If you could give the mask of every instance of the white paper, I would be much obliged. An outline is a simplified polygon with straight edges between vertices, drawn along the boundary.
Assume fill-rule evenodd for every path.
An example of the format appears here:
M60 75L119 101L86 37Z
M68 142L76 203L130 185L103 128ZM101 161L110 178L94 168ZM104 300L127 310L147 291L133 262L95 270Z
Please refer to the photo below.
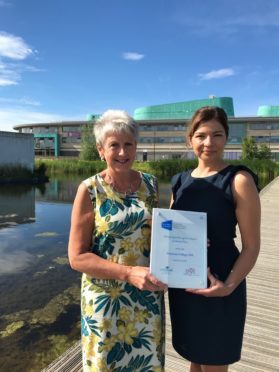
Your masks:
M179 288L190 288L194 289L207 287L207 215L203 212L198 212L174 210L170 209L154 208L152 219L151 252L151 259L150 270L152 275L170 287Z

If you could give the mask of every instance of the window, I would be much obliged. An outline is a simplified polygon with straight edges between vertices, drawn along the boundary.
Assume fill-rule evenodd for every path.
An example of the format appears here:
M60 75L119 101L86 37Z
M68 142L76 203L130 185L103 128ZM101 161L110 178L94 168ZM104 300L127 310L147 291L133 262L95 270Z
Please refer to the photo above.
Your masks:
M279 123L254 123L256 124L251 124L249 125L249 129L256 130L279 130Z

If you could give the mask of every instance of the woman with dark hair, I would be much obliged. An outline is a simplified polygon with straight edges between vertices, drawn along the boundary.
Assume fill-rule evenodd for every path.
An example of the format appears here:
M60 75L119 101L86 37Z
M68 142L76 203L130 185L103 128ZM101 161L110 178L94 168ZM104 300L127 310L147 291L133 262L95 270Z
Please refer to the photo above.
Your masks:
M223 159L223 152L228 138L229 130L226 112L218 107L204 107L196 111L189 126L188 135L188 141L198 159L198 164L197 168L175 175L172 181L172 209L203 212L207 212L207 230L209 243L208 250L208 289L169 289L169 298L172 327L173 346L178 353L191 362L190 372L223 372L228 371L228 365L240 360L246 312L246 291L245 278L253 267L258 257L260 246L260 205L257 187L257 178L251 170L243 166L235 166L226 164ZM236 235L236 225L238 225L241 237L241 252L235 247L234 239Z

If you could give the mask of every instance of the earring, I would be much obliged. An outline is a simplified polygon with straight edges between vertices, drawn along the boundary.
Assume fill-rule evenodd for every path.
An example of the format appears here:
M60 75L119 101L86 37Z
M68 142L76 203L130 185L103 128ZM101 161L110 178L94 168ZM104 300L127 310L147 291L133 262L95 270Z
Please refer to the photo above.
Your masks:
M105 161L105 160L104 156L102 156L100 157L101 161Z

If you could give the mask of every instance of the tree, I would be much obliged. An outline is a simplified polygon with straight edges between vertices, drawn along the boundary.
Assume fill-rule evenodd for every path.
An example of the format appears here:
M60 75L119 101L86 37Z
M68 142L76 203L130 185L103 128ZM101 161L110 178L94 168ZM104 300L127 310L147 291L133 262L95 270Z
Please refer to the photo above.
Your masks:
M92 122L88 123L82 127L81 138L81 146L80 159L85 160L95 160L99 159L99 155L97 150L95 138L93 132L93 126Z
M264 143L260 144L259 148L258 149L258 159L271 159L272 156L271 153L270 147L266 144L262 144Z
M252 137L246 137L243 139L242 146L242 153L241 158L244 159L253 159L257 158L258 152L258 148L255 139Z
M263 144L263 143L258 146L254 138L252 137L246 137L243 139L242 146L242 154L241 158L250 160L253 159L271 159L271 151L267 144Z

